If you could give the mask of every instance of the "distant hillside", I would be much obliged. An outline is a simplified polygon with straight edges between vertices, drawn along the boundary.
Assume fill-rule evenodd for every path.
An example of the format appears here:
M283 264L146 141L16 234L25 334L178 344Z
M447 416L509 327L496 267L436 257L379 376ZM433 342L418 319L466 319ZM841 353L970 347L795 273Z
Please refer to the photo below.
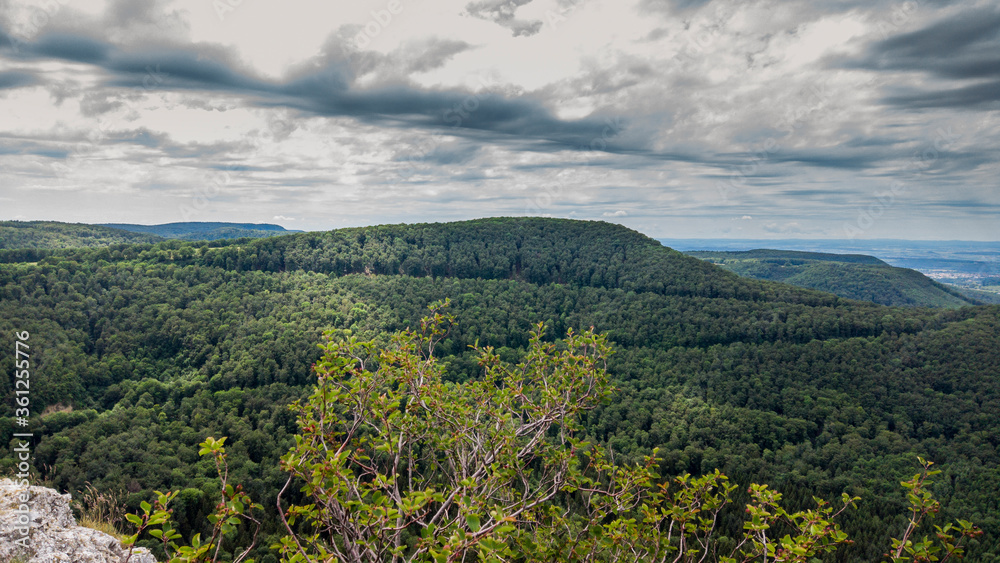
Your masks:
M302 231L287 230L279 225L260 223L198 222L179 222L155 225L123 224L102 224L102 226L138 233L145 233L157 235L165 238L187 240L210 240L240 238L262 238L293 233Z
M869 301L885 305L942 307L951 308L977 304L976 300L933 280L914 270L893 267L874 257L854 254L848 255L763 249L746 251L694 251L687 254L716 264L741 276L782 282L797 286L829 292L845 298Z
M83 224L42 221L1 221L0 226L0 249L58 249L80 247L94 247L118 244L151 243L164 240L154 234L131 232L106 226Z
M961 294L966 298L986 304L1000 304L1000 293L950 285L949 284L948 288Z
M727 260L745 261L750 260L761 260L778 263L798 265L817 261L877 265L889 265L876 257L859 254L840 254L786 250L756 249L744 251L707 251L685 252L690 255L705 259L710 255L712 261Z

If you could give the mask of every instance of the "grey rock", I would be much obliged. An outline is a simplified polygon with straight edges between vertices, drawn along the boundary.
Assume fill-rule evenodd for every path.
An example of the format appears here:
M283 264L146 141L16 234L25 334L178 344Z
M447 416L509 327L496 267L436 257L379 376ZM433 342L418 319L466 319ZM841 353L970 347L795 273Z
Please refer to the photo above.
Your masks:
M77 525L70 507L71 495L62 495L52 489L36 486L26 488L9 479L0 479L0 562L10 561L16 558L25 558L30 563L125 563L129 551L123 548L117 539L105 533ZM146 548L136 548L128 563L158 563ZM24 530L28 530L27 542L24 539ZM25 493L31 498L23 503Z

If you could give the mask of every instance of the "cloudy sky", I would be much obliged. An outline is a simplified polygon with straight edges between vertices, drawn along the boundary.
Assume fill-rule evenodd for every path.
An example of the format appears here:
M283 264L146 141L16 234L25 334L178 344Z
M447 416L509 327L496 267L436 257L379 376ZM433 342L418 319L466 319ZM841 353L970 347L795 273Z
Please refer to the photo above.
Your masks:
M443 221L489 216L540 215L613 221L658 237L1000 239L1000 6L996 1L768 0L181 0L0 0L0 219L157 223L185 220L267 222L305 231L381 223Z

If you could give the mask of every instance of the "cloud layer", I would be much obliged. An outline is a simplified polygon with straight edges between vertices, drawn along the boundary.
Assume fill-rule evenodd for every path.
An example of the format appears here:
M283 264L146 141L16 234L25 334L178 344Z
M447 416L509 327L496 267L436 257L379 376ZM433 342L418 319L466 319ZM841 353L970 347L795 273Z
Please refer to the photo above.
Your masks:
M11 2L0 6L0 191L6 218L150 222L176 220L295 221L294 228L321 229L344 225L528 214L612 220L664 237L762 237L774 235L996 239L1000 140L1000 9L990 2L924 3L640 1L631 4L600 0L371 1L324 14L307 2L290 2L279 9L245 2L121 1L39 6Z

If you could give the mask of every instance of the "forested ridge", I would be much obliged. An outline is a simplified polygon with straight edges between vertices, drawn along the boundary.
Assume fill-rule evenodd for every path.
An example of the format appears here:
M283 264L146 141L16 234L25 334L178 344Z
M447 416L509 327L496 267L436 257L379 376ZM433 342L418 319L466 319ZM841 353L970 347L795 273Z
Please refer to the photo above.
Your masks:
M209 243L175 241L60 250L33 256L8 249L0 266L1 360L11 366L14 331L30 331L33 357L32 406L37 424L36 466L54 487L75 492L89 482L102 489L125 488L133 510L155 490L180 489L176 515L184 530L201 529L215 499L214 464L197 456L198 444L208 436L227 435L232 473L254 498L270 508L284 479L277 462L298 429L286 405L308 394L322 330L342 327L372 338L413 325L430 302L449 297L458 324L439 349L451 377L461 380L478 376L472 343L495 346L503 359L518 359L533 323L547 322L553 338L571 328L596 327L616 346L609 367L619 389L611 403L585 416L586 434L609 445L623 461L660 448L662 476L722 470L737 483L768 482L796 504L808 505L813 495L834 498L844 491L863 498L857 511L844 513L844 529L856 543L835 553L837 561L876 561L905 522L899 480L912 475L917 454L933 460L945 471L934 489L949 513L974 520L987 533L970 548L970 561L998 561L1000 501L1000 359L1000 307L966 307L955 310L886 307L838 298L830 294L745 278L666 248L639 233L606 223L546 219L486 219L459 223L383 226ZM0 432L7 444L13 431L11 402L3 402ZM264 532L276 537L279 529L272 514ZM7 473L14 463L6 448L1 463ZM12 378L2 379L3 394L11 395ZM257 561L275 560L262 547ZM723 524L738 527L737 514Z
M138 233L146 233L172 239L191 240L206 240L248 238L261 238L286 234L299 231L287 231L279 225L260 223L202 222L178 222L155 225L146 225L119 223L111 223L100 225L107 227Z
M269 224L188 222L157 225L117 224L103 224L99 225L45 221L0 221L0 251L14 251L2 253L2 261L32 261L50 254L53 249L63 249L79 247L102 247L120 244L153 243L169 239L197 241L206 240L271 237L301 231L287 231L281 226Z
M758 279L776 281L832 293L842 297L875 302L883 305L945 307L953 308L990 302L940 283L915 270L892 266L872 256L849 254L838 254L762 249L746 251L693 251L686 254L708 261L742 276Z
M112 244L156 242L164 239L154 234L132 232L105 226L41 221L0 221L0 250L17 249L61 249L79 247L90 247L107 246Z

